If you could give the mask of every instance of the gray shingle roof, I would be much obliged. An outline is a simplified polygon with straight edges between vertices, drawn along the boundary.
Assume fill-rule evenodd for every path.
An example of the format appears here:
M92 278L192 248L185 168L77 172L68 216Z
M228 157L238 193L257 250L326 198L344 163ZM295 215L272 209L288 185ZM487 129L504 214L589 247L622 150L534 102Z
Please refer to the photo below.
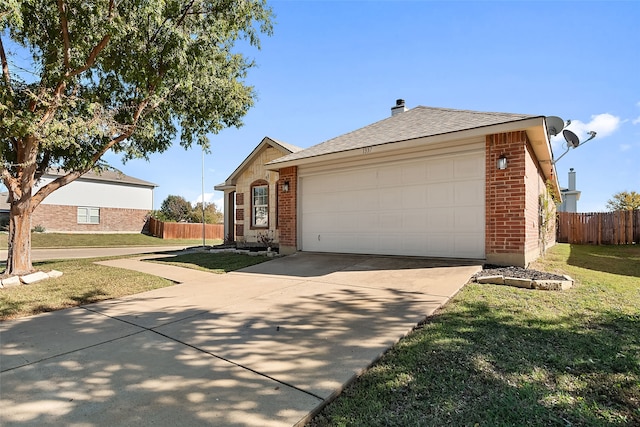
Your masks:
M508 113L486 112L418 106L414 108L379 121L364 127L321 143L311 147L274 160L269 164L274 164L378 145L438 135L524 120L541 116Z
M83 180L104 181L109 182L143 186L146 187L157 187L157 185L153 183L129 176L116 169L111 169L98 172L91 170L86 173L77 179ZM67 171L51 168L46 170L46 175L48 175L56 177L66 175Z
M292 153L295 153L303 150L303 148L301 147L296 146L292 144L287 143L271 138L268 139L272 139L271 140Z

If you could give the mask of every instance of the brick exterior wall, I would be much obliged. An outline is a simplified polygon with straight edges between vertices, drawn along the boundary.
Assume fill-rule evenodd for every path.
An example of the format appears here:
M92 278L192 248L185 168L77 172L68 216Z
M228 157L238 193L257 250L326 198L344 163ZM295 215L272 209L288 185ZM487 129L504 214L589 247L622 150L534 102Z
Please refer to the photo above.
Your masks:
M297 251L297 188L298 168L295 166L286 168L280 169L279 173L278 188L278 220L280 247L280 253L291 253ZM282 184L289 181L289 192L282 192Z
M541 254L542 250L540 234L540 211L539 196L546 193L545 181L527 137L525 130L507 133L490 135L486 137L485 236L485 251L487 262L496 264L526 266ZM503 154L507 157L508 167L499 171L496 166L498 158Z
M94 233L116 233L120 232L131 233L138 233L142 232L146 224L148 214L149 210L110 208L100 207L100 224L77 224L77 206L70 206L41 204L35 210L32 217L32 227L40 225L44 227L47 232L71 232Z
M235 229L235 236L238 237L243 238L245 234L244 233L244 208L242 207L244 204L244 193L236 193L236 207L235 218L236 222Z

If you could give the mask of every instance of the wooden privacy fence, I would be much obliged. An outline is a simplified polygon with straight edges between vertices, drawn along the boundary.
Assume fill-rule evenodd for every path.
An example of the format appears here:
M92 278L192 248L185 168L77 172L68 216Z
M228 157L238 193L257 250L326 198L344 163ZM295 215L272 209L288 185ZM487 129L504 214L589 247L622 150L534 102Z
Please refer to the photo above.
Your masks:
M203 235L203 230L202 223L179 223L163 222L149 217L149 232L152 236L164 239L201 239ZM224 228L223 224L205 224L205 239L224 239Z
M621 211L602 213L580 213L558 212L557 241L561 243L586 244L625 244L640 243L640 209L631 211Z

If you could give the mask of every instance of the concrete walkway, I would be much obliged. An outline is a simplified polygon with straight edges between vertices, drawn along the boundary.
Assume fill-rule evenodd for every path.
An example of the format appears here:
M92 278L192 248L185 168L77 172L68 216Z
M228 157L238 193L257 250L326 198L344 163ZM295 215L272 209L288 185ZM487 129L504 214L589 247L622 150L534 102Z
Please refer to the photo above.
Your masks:
M220 275L128 259L102 262L111 266L143 271L171 279L181 284L119 299L0 323L0 426L53 425L112 426L285 426L300 425L419 322L449 300L481 266L475 264L404 258L299 253L224 275Z
M185 249L184 245L180 246L141 246L119 247L79 247L57 248L38 248L32 249L31 253L32 261L56 260L61 259L90 258L118 256L159 252L173 251ZM0 263L6 262L9 252L5 249L0 249Z

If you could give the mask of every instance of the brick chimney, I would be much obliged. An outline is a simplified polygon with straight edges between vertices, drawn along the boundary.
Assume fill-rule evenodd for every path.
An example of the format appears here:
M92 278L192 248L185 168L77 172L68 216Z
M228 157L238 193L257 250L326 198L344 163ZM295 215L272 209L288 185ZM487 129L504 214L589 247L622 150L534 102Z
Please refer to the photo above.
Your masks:
M403 112L407 111L407 109L405 105L405 100L401 99L397 99L396 101L396 105L391 108L391 115L394 116Z

